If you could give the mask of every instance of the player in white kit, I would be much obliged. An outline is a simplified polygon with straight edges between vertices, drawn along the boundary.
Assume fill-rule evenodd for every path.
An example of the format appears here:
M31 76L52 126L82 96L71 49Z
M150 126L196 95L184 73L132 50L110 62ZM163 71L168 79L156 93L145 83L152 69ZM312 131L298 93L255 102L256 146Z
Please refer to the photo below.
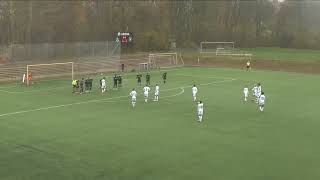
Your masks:
M197 85L193 85L192 90L193 99L195 102L197 98L196 97L198 90L196 86Z
M148 97L150 89L150 86L149 88L147 84L143 89L144 93L145 102L149 101L148 100Z
M262 93L261 91L261 96L259 98L259 103L258 101L259 108L261 112L264 111L264 107L266 98L263 91Z
M158 101L159 95L159 88L158 84L156 84L155 89L155 94L154 101Z
M106 81L104 76L101 80L101 90L103 94L106 90Z
M246 85L243 90L244 96L244 101L248 101L247 100L249 92L248 88Z
M131 98L132 106L135 107L136 101L137 93L134 88L133 88L131 92L130 93Z
M262 90L261 84L259 82L257 85L257 98L259 98L261 94Z
M255 84L252 90L253 92L253 99L254 97L253 101L254 99L257 103L258 101L258 86Z
M197 106L198 116L199 119L197 120L200 122L202 122L203 113L204 107L202 101L199 101Z

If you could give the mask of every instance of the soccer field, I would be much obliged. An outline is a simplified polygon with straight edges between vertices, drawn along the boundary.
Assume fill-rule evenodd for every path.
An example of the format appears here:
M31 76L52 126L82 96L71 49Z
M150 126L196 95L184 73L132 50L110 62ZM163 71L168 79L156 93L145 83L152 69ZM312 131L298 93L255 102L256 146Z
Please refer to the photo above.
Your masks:
M214 180L283 180L320 179L319 167L320 161L319 151L320 123L319 102L320 76L266 71L257 71L247 72L239 70L207 68L182 68L168 70L168 80L166 84L161 83L161 71L151 71L151 98L153 98L154 85L159 82L160 88L159 102L143 102L142 87L137 87L134 73L125 74L122 88L118 90L110 90L102 95L98 88L98 76L94 81L94 92L80 95L71 93L71 81L51 81L42 82L30 87L9 84L0 86L0 97L2 101L0 108L0 180L29 179L35 180L52 179L79 180L83 179L138 180L192 180L197 179ZM242 91L245 85L252 87L257 81L261 83L267 99L264 113L259 111L254 101L243 102ZM198 86L198 98L204 102L204 118L202 123L197 122L196 105L192 99L191 88L194 83ZM136 109L132 108L128 94L134 86L138 93ZM111 77L107 77L108 86L111 82Z

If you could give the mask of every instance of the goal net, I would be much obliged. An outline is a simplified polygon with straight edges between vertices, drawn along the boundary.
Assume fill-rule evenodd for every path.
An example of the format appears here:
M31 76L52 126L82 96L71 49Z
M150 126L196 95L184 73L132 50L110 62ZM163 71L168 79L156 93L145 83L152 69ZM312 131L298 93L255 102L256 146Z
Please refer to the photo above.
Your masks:
M43 64L39 64L27 65L26 73L24 76L26 80L27 85L34 81L37 81L45 79L60 79L62 78L67 79L71 81L74 77L74 62L66 62L62 63L57 63Z
M222 54L232 54L234 52L235 44L234 42L200 42L200 53L207 54L213 54L217 55Z
M159 53L149 54L149 62L148 60L149 68L155 69L158 68L167 68L176 67L180 67L184 65L182 58L175 52L173 53Z

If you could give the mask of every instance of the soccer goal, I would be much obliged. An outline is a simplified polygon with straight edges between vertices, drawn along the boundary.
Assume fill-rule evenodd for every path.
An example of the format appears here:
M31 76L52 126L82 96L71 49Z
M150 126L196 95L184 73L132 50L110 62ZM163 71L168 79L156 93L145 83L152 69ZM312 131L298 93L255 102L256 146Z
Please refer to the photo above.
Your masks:
M45 79L66 79L70 80L70 81L74 79L74 62L65 62L63 63L59 63L41 64L37 64L27 65L26 70L26 74L25 76L27 85L34 81L39 81Z
M183 61L181 57L182 56L178 56L178 53L174 52L172 53L159 53L149 54L149 62L148 60L149 68L157 69L155 68L166 68L183 66Z
M200 42L200 53L203 54L216 54L214 55L223 54L232 54L234 50L235 46L235 42Z

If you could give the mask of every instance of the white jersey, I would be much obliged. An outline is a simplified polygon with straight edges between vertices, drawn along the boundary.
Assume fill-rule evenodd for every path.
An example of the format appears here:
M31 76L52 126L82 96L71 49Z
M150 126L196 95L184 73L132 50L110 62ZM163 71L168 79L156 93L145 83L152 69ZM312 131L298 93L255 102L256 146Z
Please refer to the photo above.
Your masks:
M258 95L258 87L256 86L254 86L252 90L253 90L253 95L256 96Z
M204 108L203 103L199 103L197 109L198 107L198 115L203 115L203 110Z
M143 88L144 94L148 94L150 90L150 87L146 86Z
M198 91L197 87L193 86L195 87L192 87L192 94L195 95L196 95Z
M106 86L106 81L107 80L103 79L102 78L101 83L102 88L105 88Z
M264 105L265 103L266 98L265 95L261 95L259 98L259 105Z
M130 96L131 96L133 101L135 101L137 96L137 92L134 90L130 92Z
M246 86L243 90L244 95L248 95L248 93L249 91L247 87Z
M260 97L262 91L262 87L260 86L258 86L257 89L257 93Z
M160 90L159 86L156 86L155 89L155 95L159 95L159 88Z

